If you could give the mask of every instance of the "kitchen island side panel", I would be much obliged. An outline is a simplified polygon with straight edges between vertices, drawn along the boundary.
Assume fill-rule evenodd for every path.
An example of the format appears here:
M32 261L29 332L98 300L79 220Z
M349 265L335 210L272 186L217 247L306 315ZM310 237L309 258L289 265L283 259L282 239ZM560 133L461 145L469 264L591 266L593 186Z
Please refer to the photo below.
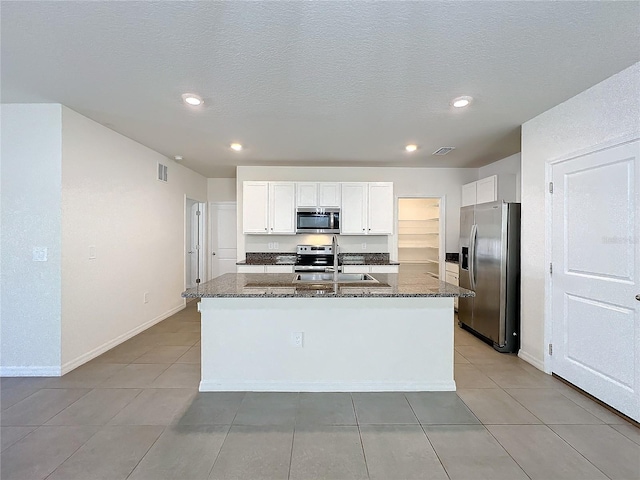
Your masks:
M453 297L402 297L398 298L202 298L200 306L202 317L202 378L199 391L328 391L454 391L453 366ZM294 337L302 332L302 346L296 346Z

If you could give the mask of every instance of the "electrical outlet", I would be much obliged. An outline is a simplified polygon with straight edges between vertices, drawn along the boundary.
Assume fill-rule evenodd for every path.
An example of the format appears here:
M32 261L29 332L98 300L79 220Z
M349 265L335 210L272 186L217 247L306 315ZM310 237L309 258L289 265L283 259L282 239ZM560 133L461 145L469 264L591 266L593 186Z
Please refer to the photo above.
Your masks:
M279 243L277 242L275 242L273 243L274 249L278 250L279 248Z
M293 332L292 335L292 342L295 347L299 347L302 348L303 346L303 341L304 333L302 332Z
M149 300L149 293L147 292L146 291L143 295L143 303L147 304Z
M274 248L274 244L273 242L269 242L268 244L268 248L269 250L273 250Z
M367 243L365 242L364 241L361 245L362 250L366 250L367 248Z
M40 262L46 262L47 260L48 255L48 251L47 247L33 247L32 254L32 259L35 263L35 261Z

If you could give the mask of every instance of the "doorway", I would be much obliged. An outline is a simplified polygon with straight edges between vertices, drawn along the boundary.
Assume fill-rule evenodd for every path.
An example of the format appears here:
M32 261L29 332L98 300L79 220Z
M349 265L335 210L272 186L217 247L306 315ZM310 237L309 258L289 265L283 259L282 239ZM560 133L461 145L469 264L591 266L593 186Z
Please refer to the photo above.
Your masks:
M435 278L440 278L441 272L442 239L441 230L441 199L437 197L427 197L423 198L398 198L398 260L400 264L399 270L404 273L426 273Z
M237 216L236 212L237 208L235 202L210 203L210 245L211 257L209 278L211 279L227 273L236 273L237 269Z
M553 163L550 168L551 242L550 288L551 340L548 353L552 372L634 419L640 421L640 298L638 239L640 235L638 194L640 187L640 141L636 140Z
M192 288L202 282L202 277L205 272L205 253L203 248L205 235L205 212L206 204L186 197L185 202L185 288Z

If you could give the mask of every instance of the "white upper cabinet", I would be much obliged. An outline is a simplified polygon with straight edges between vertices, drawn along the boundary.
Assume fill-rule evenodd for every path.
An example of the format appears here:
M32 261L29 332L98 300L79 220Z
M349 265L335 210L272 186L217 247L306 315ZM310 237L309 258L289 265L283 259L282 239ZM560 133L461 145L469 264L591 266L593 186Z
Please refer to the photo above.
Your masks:
M516 176L512 174L501 174L487 177L477 181L462 186L462 197L461 206L466 206L496 201L500 200L510 202L516 202Z
M323 207L341 207L341 183L318 183L318 206Z
M269 182L245 181L243 184L243 232L246 234L267 234L269 226Z
M340 192L340 183L335 182L331 183L303 182L296 183L297 206L300 207L340 207L341 203Z
M292 182L269 182L269 210L270 214L269 229L269 234L295 234L295 184Z
M358 182L356 183L342 183L341 234L346 235L366 235L370 234L385 235L391 234L393 230L393 184L389 182L378 182L374 183Z
M393 184L389 182L368 183L368 225L367 234L392 234L393 230L393 212L394 208L393 199Z
M300 207L316 207L318 204L318 183L312 182L299 182L296 184L297 206Z
M244 181L243 186L243 233L248 234L295 234L295 184L291 182L274 182Z
M477 182L471 182L473 183L466 184L462 186L462 193L461 206L467 206L476 204L477 194Z
M476 204L478 204L496 201L498 199L497 184L497 176L494 175L477 181L476 184Z
M348 183L243 181L243 234L296 234L296 207L340 207L341 235L389 235L393 233L394 209L393 182L352 182Z
M367 207L368 183L364 182L358 182L356 183L342 183L342 201L341 216L340 220L341 224L341 234L346 235L363 235L367 233L367 221L368 211Z

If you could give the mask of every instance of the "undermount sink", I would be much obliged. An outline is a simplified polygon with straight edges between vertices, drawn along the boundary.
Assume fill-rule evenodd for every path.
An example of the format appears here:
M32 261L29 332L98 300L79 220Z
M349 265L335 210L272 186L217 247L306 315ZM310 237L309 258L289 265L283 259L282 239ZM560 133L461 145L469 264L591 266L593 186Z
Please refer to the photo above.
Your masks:
M296 275L293 281L295 283L334 283L334 274L330 272L324 273L301 273ZM380 283L369 274L361 274L337 273L336 283Z

